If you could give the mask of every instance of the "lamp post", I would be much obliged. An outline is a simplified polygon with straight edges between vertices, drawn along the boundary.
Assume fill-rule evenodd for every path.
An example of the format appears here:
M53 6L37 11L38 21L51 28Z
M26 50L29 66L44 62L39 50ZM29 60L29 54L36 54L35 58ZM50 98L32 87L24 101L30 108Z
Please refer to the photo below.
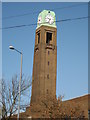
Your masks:
M88 120L90 120L90 110L88 110Z
M22 73L22 52L21 52L12 46L9 46L9 49L14 50L20 54L21 56L21 61L20 74L19 87L19 91L18 104L18 112L17 119L19 120L20 107L20 97L21 89L21 85Z

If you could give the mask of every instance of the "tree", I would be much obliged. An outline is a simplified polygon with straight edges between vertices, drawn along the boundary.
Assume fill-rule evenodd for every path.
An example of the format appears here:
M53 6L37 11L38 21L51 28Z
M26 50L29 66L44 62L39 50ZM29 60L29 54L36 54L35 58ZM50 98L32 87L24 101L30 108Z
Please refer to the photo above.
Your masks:
M67 102L62 101L63 96L59 96L59 97L58 101L57 99L50 97L52 96L47 95L46 98L42 97L41 99L40 97L38 101L37 99L37 103L33 104L32 103L31 110L33 114L33 116L31 117L36 118L52 118L67 119L73 119L71 118L79 119L83 119L84 117L84 112L80 105L75 103L76 102L69 102L65 101Z
M2 100L1 98L0 102L2 105L2 119L6 119L6 118L10 119L12 115L17 113L18 108L18 104L19 88L19 79L17 75L16 75L12 78L11 82L7 83L6 83L4 79L2 79L2 91L0 91L2 93L0 93L2 96ZM20 109L21 111L25 110L25 109L30 103L30 91L31 87L32 83L31 85L31 80L28 76L27 78L23 76L21 82L21 89L20 104ZM28 97L29 97L29 98L25 98ZM28 96L27 94L28 92Z

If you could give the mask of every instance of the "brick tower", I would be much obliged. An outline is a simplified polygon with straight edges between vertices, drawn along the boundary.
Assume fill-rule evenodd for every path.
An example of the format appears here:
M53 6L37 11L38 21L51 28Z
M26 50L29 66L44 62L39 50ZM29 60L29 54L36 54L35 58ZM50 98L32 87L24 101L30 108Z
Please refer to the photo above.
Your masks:
M39 14L38 19L36 31L35 40L34 55L33 68L32 85L32 91L31 102L36 102L38 98L44 96L44 98L47 94L55 98L56 96L56 79L57 63L57 30L55 21L56 21L55 17L55 13L52 11L46 10L44 10Z

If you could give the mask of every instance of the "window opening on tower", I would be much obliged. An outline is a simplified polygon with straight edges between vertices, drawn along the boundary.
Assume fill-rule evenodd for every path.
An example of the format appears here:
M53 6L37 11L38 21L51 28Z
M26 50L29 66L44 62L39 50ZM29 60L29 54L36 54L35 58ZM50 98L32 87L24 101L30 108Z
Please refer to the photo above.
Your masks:
M48 88L47 90L47 95L48 93Z
M47 76L48 80L49 78L49 73Z
M52 33L47 32L46 35L46 43L49 44L50 44L50 42L52 39Z
M37 34L38 38L38 45L40 42L40 33Z
M50 51L48 51L48 56L50 53Z
M48 67L49 65L49 60L48 62Z

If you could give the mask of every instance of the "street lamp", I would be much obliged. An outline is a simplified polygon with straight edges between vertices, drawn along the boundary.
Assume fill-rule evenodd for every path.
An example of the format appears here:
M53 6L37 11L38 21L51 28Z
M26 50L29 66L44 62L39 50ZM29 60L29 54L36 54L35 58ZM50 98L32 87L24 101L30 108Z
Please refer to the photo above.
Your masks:
M88 110L88 120L90 120L90 110Z
M21 61L20 74L19 87L19 91L18 104L18 114L17 119L19 120L20 107L20 97L21 85L22 73L22 52L21 52L12 46L10 44L9 49L14 50L20 54L21 54Z

